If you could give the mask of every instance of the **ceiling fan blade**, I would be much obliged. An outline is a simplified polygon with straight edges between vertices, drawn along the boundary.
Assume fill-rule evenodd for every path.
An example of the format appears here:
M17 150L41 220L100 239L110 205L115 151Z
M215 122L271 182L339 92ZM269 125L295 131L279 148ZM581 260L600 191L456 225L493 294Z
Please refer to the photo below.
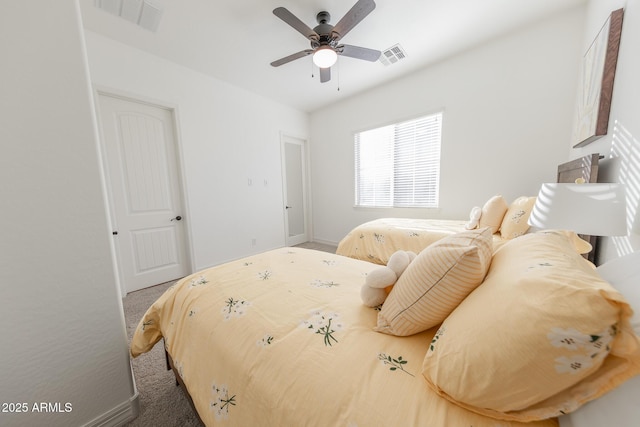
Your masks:
M330 81L331 77L331 69L329 68L320 68L320 79L321 83L324 83Z
M303 22L284 7L279 7L273 10L274 15L275 15L306 37L308 39L312 39L319 40L319 35L312 29Z
M336 40L338 40L346 35L351 30L370 13L375 9L376 5L374 0L359 0L333 28L332 33L332 37Z
M276 67L283 65L287 63L295 60L309 55L315 52L311 49L307 49L302 51L301 51L282 58L271 63L271 66Z
M341 45L336 48L336 50L340 55L354 58L369 61L374 62L378 60L381 54L381 52L377 50L355 46L349 45Z

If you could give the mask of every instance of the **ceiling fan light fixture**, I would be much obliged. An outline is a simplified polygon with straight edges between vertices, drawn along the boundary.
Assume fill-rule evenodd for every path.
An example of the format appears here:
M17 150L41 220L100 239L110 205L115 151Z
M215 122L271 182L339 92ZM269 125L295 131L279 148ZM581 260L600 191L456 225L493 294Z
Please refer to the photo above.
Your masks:
M337 59L337 53L329 46L322 46L317 49L313 55L313 60L314 64L320 68L328 68L332 66L336 63Z

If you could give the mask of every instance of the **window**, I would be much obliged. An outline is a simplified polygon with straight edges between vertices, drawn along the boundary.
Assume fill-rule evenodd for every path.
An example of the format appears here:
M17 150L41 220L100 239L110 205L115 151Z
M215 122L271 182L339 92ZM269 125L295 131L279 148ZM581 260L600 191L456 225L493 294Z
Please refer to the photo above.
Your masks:
M438 201L442 113L438 113L416 119L358 133L355 136L355 205L363 207L438 207Z

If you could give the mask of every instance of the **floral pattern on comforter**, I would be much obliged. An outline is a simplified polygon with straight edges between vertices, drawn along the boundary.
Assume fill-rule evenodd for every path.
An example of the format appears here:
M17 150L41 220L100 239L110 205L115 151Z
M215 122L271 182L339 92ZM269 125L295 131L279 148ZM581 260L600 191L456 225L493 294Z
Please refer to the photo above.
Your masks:
M466 221L425 219L395 218L383 218L363 223L352 230L340 241L336 253L342 255L379 264L386 265L390 256L398 250L412 251L416 254L434 242L448 236L465 230Z
M437 328L409 337L395 337L374 332L378 311L361 304L359 292L367 273L379 266L329 253L296 248L282 248L205 270L185 278L165 292L148 310L137 328L131 344L131 353L133 357L150 350L162 337L202 419L209 426L403 426L426 425L433 427L458 426L516 426L521 424L489 419L458 407L433 393L421 375L422 362ZM558 425L554 419L526 426L544 427Z

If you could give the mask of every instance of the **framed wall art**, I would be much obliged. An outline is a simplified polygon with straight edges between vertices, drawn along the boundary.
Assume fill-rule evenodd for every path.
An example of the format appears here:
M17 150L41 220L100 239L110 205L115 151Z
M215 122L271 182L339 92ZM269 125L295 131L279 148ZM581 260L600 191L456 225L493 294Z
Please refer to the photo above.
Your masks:
M574 128L573 143L574 148L586 145L599 138L607 133L615 73L622 29L623 9L618 9L610 15L584 55L580 72L578 86L576 120Z

